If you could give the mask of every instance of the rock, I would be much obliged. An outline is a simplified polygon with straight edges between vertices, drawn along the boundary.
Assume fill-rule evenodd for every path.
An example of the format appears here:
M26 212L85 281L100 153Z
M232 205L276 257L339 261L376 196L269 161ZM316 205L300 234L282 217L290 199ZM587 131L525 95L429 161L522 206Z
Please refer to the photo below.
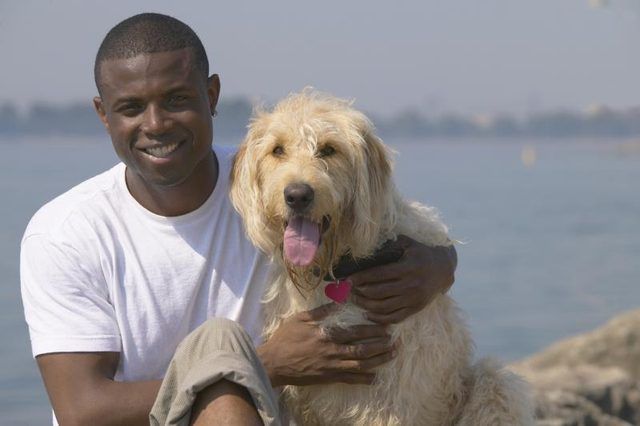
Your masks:
M595 404L587 399L573 393L559 390L537 395L537 407L536 414L538 418L538 426L544 425L549 426L553 425L564 426L629 426L629 423L606 414Z
M539 353L512 365L512 369L526 378L536 391L536 401L539 426L564 425L640 425L640 309L618 316L599 329L557 343Z
M515 365L538 370L550 367L564 366L571 367L578 365L589 365L603 367L613 367L620 368L629 373L636 380L640 379L640 310L635 310L616 317L603 326L591 332L564 340L551 346L540 353L515 364Z

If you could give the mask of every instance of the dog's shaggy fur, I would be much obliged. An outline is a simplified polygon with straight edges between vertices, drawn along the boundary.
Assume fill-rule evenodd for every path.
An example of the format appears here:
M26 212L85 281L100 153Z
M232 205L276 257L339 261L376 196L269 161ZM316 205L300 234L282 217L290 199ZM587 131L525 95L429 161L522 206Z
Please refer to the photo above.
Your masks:
M345 253L357 258L370 256L385 240L404 234L427 245L450 245L447 230L433 209L401 198L392 183L390 156L367 118L345 101L309 90L282 100L271 112L259 111L252 121L248 134L235 159L231 195L234 205L244 219L247 233L255 245L272 257L282 268L265 295L266 339L270 336L285 318L329 302L319 282ZM376 370L376 379L373 385L336 384L305 386L287 386L284 391L287 406L299 425L507 425L533 425L532 409L526 386L518 377L487 360L472 365L472 341L453 301L446 295L440 295L425 309L391 328L392 339L400 343L397 357ZM312 187L316 197L303 215L323 228L321 244L311 265L301 267L289 262L283 252L283 235L286 224L295 214L286 203L283 192L290 183L304 183ZM340 311L323 322L325 328L366 323L361 309L347 302Z

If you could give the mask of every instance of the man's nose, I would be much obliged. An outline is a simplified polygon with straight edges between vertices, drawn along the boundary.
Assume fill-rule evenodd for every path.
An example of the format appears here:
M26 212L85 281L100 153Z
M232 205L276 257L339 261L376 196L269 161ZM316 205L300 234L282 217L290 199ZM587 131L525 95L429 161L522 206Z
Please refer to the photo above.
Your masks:
M143 121L141 127L141 129L144 133L152 135L157 135L165 133L170 124L170 119L162 108L153 104L149 104L146 109L143 115Z

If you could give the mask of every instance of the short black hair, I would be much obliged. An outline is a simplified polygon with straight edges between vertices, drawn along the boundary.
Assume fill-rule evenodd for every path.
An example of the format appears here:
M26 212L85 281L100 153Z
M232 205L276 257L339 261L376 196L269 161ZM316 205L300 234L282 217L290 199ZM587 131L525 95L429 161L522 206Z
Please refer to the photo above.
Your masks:
M199 38L191 28L180 20L166 15L155 13L142 13L126 19L115 26L107 33L98 50L94 65L94 77L97 89L100 93L100 66L105 60L130 58L143 54L171 51L186 48L191 48L194 54L195 65L202 73L205 79L208 77L209 68L208 59L204 48Z

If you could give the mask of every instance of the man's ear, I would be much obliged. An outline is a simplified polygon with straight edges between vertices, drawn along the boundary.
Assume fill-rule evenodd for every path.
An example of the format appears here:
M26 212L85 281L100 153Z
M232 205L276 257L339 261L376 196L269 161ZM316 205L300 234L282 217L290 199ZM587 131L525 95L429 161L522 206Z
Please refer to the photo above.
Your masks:
M102 99L98 96L97 96L93 98L93 102L94 108L100 120L103 124L107 132L109 133L109 125L107 119L106 111L105 111Z
M212 74L207 80L207 90L209 101L210 111L212 115L215 115L220 92L220 80L218 74Z

